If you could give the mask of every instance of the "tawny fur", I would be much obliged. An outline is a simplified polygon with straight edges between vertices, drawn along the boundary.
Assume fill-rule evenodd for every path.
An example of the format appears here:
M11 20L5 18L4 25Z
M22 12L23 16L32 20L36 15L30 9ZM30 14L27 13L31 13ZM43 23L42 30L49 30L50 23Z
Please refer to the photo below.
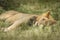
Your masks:
M35 19L31 19L34 21L35 20L34 24L36 27L36 25L40 26L38 25L43 24L44 25L49 23L50 22L52 23L50 24L55 23L55 21L52 16L51 16L49 11L40 15L30 14L26 14L15 11L11 10L13 11L8 11L0 15L0 19L5 19L6 22L8 22L12 23L12 25L5 29L3 30L5 31L9 31L17 27L24 22L28 22L30 19L35 17Z

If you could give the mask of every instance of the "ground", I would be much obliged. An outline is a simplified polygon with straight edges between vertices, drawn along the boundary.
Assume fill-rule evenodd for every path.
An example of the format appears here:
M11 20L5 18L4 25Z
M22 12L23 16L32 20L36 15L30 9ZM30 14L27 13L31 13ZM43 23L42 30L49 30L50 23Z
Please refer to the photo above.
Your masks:
M45 26L45 28L43 29L41 29L42 25L39 27L32 27L31 25L31 27L25 24L20 25L23 26L21 27L23 28L19 27L16 29L12 31L8 32L4 32L0 30L0 40L60 40L60 4L59 6L60 2L42 2L44 3L41 2L40 4L36 3L35 5L25 4L27 5L21 5L21 7L16 9L17 11L26 13L30 13L39 14L44 12L48 10L52 11L51 12L51 15L54 17L57 22L55 25L49 26ZM1 21L0 22L0 28L3 27L10 26L8 25L9 23Z

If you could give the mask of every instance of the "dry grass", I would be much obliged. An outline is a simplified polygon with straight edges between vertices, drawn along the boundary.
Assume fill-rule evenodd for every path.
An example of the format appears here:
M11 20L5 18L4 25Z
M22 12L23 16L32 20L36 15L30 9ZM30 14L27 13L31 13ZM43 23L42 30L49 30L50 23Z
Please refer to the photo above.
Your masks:
M4 32L0 30L0 40L60 40L60 13L59 15L60 11L60 4L59 6L60 3L58 2L51 2L53 3L49 2L50 3L46 2L48 3L41 3L37 5L38 4L32 5L21 5L19 9L18 7L17 11L23 12L26 13L32 13L37 14L38 13L39 14L46 11L50 9L51 13L52 16L57 20L57 24L50 26L45 26L43 30L41 27L43 26L37 27L32 27L31 25L31 27L27 25L22 24L24 25L20 25L23 27L18 27L18 28L12 31L8 32ZM10 24L6 22L5 24L4 21L0 21L0 28L3 27L10 26L7 24Z

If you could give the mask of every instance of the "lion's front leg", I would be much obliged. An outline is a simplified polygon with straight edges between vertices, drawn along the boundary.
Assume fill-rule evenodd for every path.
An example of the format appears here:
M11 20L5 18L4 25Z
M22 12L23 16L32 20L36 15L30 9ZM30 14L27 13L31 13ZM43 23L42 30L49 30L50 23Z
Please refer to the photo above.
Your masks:
M24 22L24 20L20 20L22 19L15 21L12 25L7 28L4 29L4 32L10 31L14 29L20 25L20 24Z

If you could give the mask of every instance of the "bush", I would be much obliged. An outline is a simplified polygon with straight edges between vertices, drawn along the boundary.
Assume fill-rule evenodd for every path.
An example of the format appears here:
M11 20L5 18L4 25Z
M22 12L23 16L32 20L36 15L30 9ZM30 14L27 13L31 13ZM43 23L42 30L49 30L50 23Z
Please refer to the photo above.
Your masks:
M7 10L12 9L14 9L20 5L20 0L16 1L18 0L0 0L0 4L3 8Z

